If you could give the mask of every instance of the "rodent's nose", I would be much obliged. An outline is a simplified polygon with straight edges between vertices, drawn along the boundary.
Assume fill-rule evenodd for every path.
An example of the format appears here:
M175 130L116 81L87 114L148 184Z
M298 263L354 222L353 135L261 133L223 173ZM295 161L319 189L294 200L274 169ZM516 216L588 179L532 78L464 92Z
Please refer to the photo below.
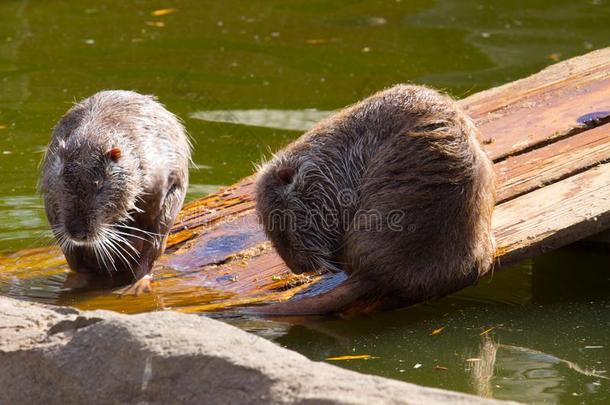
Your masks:
M76 232L71 232L71 235L74 240L82 241L82 240L86 239L86 232L80 230Z
M82 224L72 224L72 226L68 226L67 229L69 236L74 240L78 241L82 241L86 239L87 237L87 232L85 228Z

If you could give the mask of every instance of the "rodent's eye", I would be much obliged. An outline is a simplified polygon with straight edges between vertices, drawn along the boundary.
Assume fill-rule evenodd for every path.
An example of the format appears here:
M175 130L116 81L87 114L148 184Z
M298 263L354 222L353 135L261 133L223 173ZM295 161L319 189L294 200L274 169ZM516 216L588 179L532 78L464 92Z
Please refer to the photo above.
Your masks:
M103 186L103 182L98 180L95 180L93 183L96 188L97 191L101 190L102 186Z
M276 171L276 175L282 184L287 185L291 183L295 174L295 170L293 168L289 167L282 167Z

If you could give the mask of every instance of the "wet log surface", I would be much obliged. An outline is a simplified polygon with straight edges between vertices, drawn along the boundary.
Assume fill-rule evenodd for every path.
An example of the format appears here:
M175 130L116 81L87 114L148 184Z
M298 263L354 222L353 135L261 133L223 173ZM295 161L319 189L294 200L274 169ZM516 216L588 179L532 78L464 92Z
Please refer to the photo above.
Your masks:
M494 161L498 180L498 204L494 212L493 225L498 247L496 254L499 267L521 260L595 234L610 227L610 106L610 48L595 52L554 65L533 76L468 97L460 102L480 128L487 152ZM220 310L235 306L289 299L296 294L311 295L332 288L342 280L342 276L292 275L266 239L254 213L254 176L187 204L182 211L171 233L166 254L156 263L154 292L142 297L118 299L111 294L82 296L74 303L67 293L64 304L77 304L80 308L103 308L131 312L164 308L176 308L189 312ZM0 258L0 279L17 275L33 277L66 279L67 270L59 249L52 247L17 252Z

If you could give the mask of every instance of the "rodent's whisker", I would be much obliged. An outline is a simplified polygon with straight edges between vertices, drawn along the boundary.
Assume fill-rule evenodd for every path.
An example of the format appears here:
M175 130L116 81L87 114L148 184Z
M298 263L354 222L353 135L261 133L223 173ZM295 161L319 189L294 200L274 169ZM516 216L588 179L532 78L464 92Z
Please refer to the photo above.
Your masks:
M146 239L130 234L119 231L111 227L105 229L107 237L114 240L120 244L124 244L129 247L134 254L139 255L138 250L130 243L128 239L120 235L133 236L144 241L148 241Z
M93 245L92 245L95 257L97 261L100 268L104 268L108 273L112 277L112 273L108 266L107 266L103 251L100 245L96 244L95 244Z
M133 257L133 255L139 256L139 252L126 240L122 238L118 239L119 238L115 239L110 239L112 243L116 244L122 250L131 257ZM131 252L128 252L130 251L126 249L126 246L130 248Z
M142 229L126 225L127 224L118 223L114 225L117 227L128 229L146 234L147 235L159 237L162 236L161 234L143 230Z
M94 244L99 247L100 250L106 258L107 258L115 272L119 271L118 270L116 266L114 258L111 253L107 245L106 244L107 239L103 239L98 243ZM107 267L107 268L110 273L110 269ZM108 266L106 263L105 266Z
M125 256L126 255L133 260L133 265L138 263L137 259L116 241L108 240L109 245L119 257L126 265L129 270L132 274L135 280L136 275L133 269L133 266Z
M127 255L133 262L137 264L137 259L130 253L116 240L112 239L111 235L107 234L108 237L105 242L108 244L108 248L118 256L127 266L131 272L135 279L135 274L133 270L132 265L129 261L125 255ZM135 250L132 245L127 243L128 246Z
M115 229L114 228L112 232L116 234L117 235L121 235L129 237L133 237L149 243L153 243L152 242L144 237L138 235L132 234L134 233L123 232L119 230Z

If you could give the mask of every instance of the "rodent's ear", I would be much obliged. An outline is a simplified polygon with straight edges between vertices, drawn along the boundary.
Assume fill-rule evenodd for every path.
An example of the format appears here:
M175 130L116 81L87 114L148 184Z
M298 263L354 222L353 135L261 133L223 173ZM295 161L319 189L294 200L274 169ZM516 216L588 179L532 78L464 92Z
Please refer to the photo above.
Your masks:
M289 184L292 182L295 172L294 168L288 167L282 167L277 170L276 173L277 178L285 185Z
M116 147L111 149L106 153L107 158L115 162L121 157L121 152L120 148Z

